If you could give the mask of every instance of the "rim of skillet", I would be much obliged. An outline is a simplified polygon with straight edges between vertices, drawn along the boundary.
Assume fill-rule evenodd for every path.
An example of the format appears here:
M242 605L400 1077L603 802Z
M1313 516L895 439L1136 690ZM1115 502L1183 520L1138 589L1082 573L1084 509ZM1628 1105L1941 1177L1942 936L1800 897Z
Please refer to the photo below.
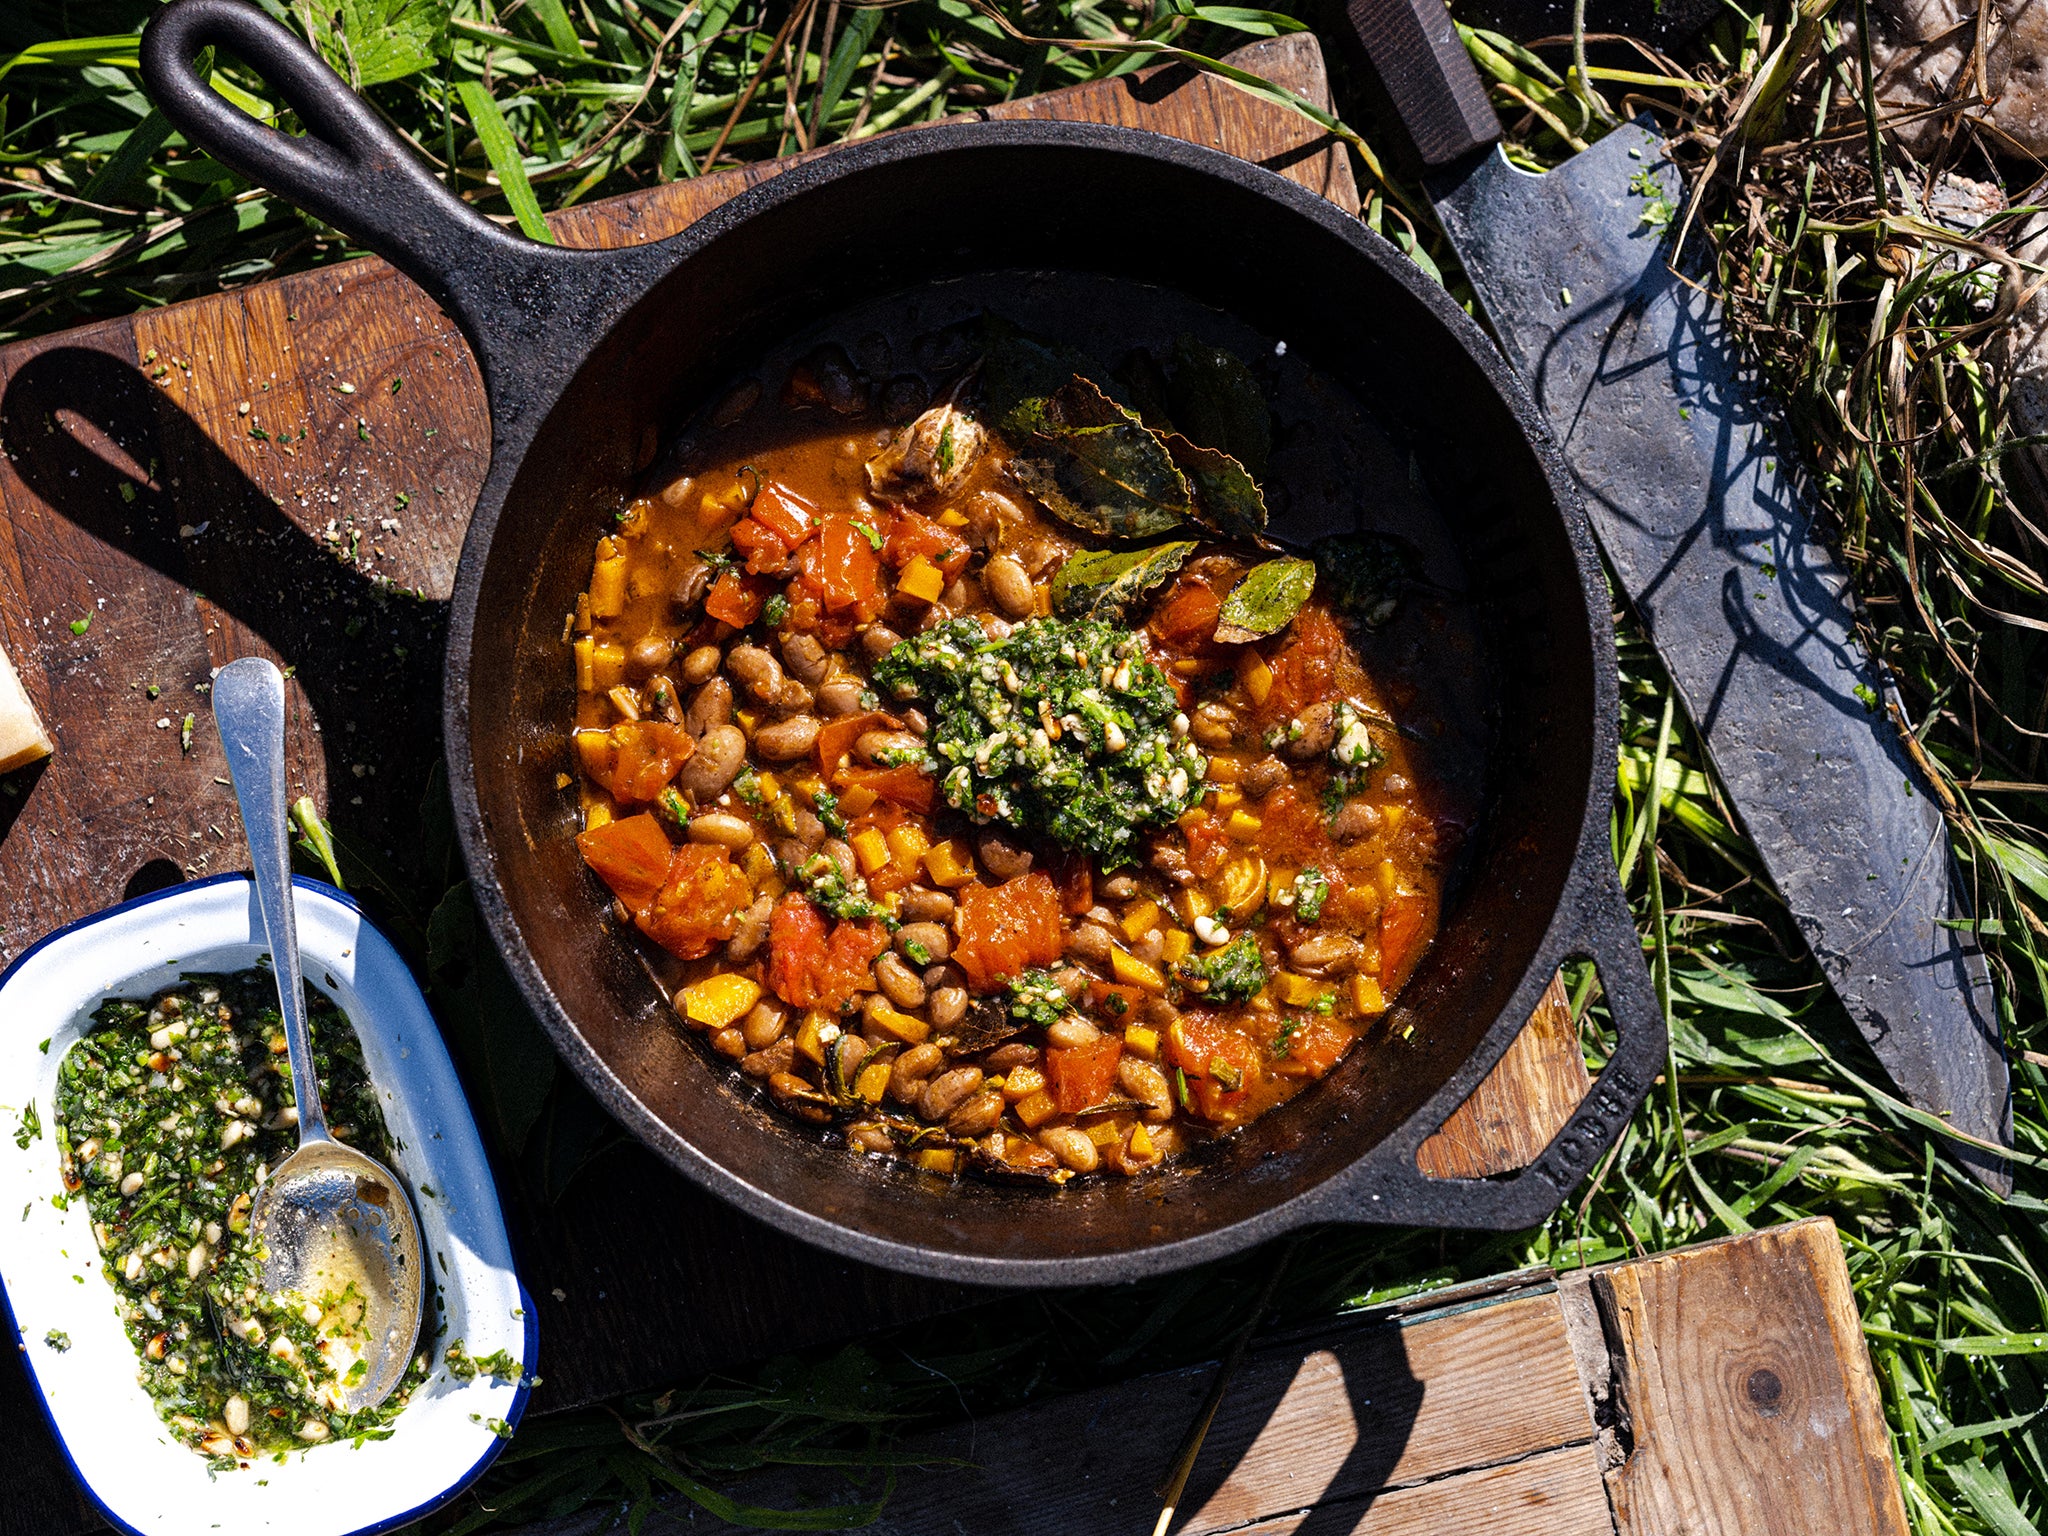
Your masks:
M1505 406L1541 469L1587 590L1602 571L1581 500L1554 440L1521 381L1482 328L1395 246L1326 198L1254 162L1165 134L1108 124L1021 120L942 123L890 133L801 161L732 198L673 236L632 249L637 256L670 259L610 327L587 337L578 355L507 435L494 407L492 457L461 551L451 605L447 655L468 658L473 646L481 584L497 525L527 449L594 351L668 274L759 214L876 167L983 146L1080 149L1121 154L1225 179L1336 235L1420 303ZM582 1034L533 956L496 879L496 855L476 789L476 763L471 749L469 665L446 670L443 727L457 830L478 907L516 984L563 1058L615 1118L668 1164L743 1211L814 1246L899 1272L990 1286L1068 1286L1128 1280L1180 1269L1242 1250L1313 1220L1300 1209L1343 1171L1239 1221L1172 1241L1073 1257L1021 1258L952 1253L901 1243L814 1213L756 1187L681 1137L625 1084ZM1619 691L1608 617L1588 611L1594 644L1594 709L1610 715ZM1600 758L1596 755L1586 788L1574 862L1582 860L1597 817L1602 842L1610 804L1599 794ZM1480 1049L1501 1032L1496 1018ZM1368 1145L1346 1167L1370 1154Z

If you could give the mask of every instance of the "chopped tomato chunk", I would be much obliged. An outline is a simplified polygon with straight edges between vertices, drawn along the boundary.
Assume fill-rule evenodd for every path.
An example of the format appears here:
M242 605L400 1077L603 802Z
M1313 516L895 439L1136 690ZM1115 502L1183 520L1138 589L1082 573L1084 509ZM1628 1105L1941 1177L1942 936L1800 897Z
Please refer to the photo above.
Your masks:
M936 783L932 776L917 766L907 764L885 769L849 769L839 775L838 782L843 787L863 785L872 790L878 798L921 815L930 815L935 799Z
M1237 1121L1262 1073L1259 1050L1243 1035L1223 1026L1215 1016L1190 1010L1168 1032L1169 1061L1183 1074L1194 1112L1213 1123L1228 1124Z
M581 832L576 839L584 861L635 915L648 908L666 879L674 846L653 813L642 813Z
M1343 633L1333 616L1319 603L1303 609L1286 631L1284 644L1269 661L1274 681L1257 714L1262 721L1292 716L1310 704L1333 697L1337 691L1337 663L1347 648Z
M1311 1016L1296 1016L1289 1020L1276 1040L1270 1070L1278 1077L1319 1078L1327 1073L1342 1056L1353 1038L1350 1031L1333 1020Z
M903 512L895 519L884 545L883 558L891 568L899 569L921 555L950 582L965 568L971 553L968 545L954 533L930 518L916 512Z
M763 485L752 504L750 516L775 534L787 550L793 551L803 545L817 530L817 514L813 507L782 485L770 482Z
M776 994L791 1006L837 1012L854 993L871 985L873 960L887 944L887 935L879 924L840 922L827 931L825 920L807 898L793 892L785 895L771 916L769 982Z
M834 515L823 519L816 539L806 542L798 553L799 581L816 597L826 614L853 614L861 622L871 621L881 610L884 601L878 556L867 536L851 517Z
M1177 648L1191 648L1211 641L1223 601L1216 592L1200 581L1184 579L1153 617L1150 627L1161 640Z
M1080 1112L1104 1101L1116 1081L1117 1065L1123 1049L1123 1041L1116 1036L1106 1035L1083 1046L1051 1049L1046 1052L1046 1078L1059 1112L1069 1114Z
M733 866L726 848L686 843L675 849L665 882L648 911L635 917L642 932L683 959L701 958L734 934L739 914L754 897L745 875Z
M788 571L790 548L774 529L752 518L746 518L735 525L730 536L734 549L746 557L746 570L752 574L782 574Z
M1063 948L1059 891L1045 872L1034 870L994 888L976 882L962 887L957 894L956 930L959 938L952 954L975 991L988 992L1030 967L1051 965L1060 959Z
M1139 986L1113 983L1090 977L1088 983L1088 994L1091 1007L1099 1016L1118 1022L1133 1021L1145 995Z
M728 570L719 576L705 599L704 608L707 615L740 628L746 627L758 617L766 600L766 584L760 577L744 578L734 571Z
M671 780L694 751L695 741L684 728L664 721L624 721L606 731L607 767L591 775L622 803L651 802Z

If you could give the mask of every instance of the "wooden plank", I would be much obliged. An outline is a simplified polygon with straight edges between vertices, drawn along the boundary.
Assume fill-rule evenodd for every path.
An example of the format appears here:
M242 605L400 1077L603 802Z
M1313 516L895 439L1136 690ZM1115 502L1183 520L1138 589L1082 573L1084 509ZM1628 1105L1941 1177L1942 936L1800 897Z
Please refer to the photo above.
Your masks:
M1610 1494L1624 1536L1905 1536L1909 1532L1876 1384L1835 1227L1825 1218L1814 1219L1609 1268L1594 1276L1593 1290L1612 1349L1629 1457L1607 1475Z
M1309 1510L1239 1528L1245 1536L1432 1536L1483 1532L1485 1536L1613 1536L1614 1527L1590 1449L1578 1445L1535 1455L1524 1461L1455 1475L1416 1487L1392 1490L1363 1500L1324 1502ZM1190 1536L1202 1527L1175 1525L1174 1532Z
M1418 1149L1418 1165L1428 1177L1478 1177L1515 1170L1529 1165L1575 1112L1591 1086L1563 978L1554 976L1531 1018L1498 1063L1448 1121Z

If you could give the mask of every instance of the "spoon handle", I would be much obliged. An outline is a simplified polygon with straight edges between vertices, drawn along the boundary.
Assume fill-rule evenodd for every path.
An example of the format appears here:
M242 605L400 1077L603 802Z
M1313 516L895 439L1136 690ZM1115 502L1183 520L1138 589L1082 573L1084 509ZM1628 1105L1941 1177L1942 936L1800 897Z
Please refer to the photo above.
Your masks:
M246 657L227 664L214 677L211 698L250 852L256 900L275 974L298 1111L299 1144L329 1140L317 1083L307 1021L292 893L285 771L285 694L282 673L265 657Z

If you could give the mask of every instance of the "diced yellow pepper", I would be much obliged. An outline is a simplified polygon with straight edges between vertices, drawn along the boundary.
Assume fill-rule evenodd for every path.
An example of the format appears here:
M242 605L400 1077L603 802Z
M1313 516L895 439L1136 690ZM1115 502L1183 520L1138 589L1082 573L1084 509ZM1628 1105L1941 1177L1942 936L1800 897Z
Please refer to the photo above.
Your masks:
M691 1021L710 1029L723 1029L745 1015L761 997L761 987L751 979L737 974L723 973L708 977L684 989L684 1015Z
M940 514L937 520L941 525L950 528L967 527L969 520L965 514L954 508L948 508Z
M1321 984L1307 977L1295 973L1283 971L1274 976L1272 983L1273 990L1283 1004L1295 1007L1307 1007L1317 1002L1327 989Z
M1186 959L1191 952L1193 943L1192 936L1184 929L1175 928L1167 930L1164 936L1164 944L1163 957L1168 964L1177 964Z
M1122 1136L1114 1121L1105 1120L1084 1128L1084 1133L1100 1150L1121 1142Z
M587 634L591 627L591 616L589 606L589 594L585 592L578 595L576 608L573 618L573 629L580 634Z
M923 1170L943 1175L953 1175L957 1166L958 1154L954 1149L926 1148L916 1153L916 1163Z
M884 1096L891 1074L891 1065L886 1062L877 1062L862 1068L856 1077L855 1092L868 1103L879 1103Z
M572 648L576 671L578 690L584 692L595 692L594 669L594 654L595 642L589 635L573 641Z
M1154 1145L1144 1124L1140 1123L1133 1127L1128 1145L1129 1153L1135 1157L1148 1158L1154 1154Z
M594 776L602 773L610 766L610 740L608 731L598 728L582 728L573 733L580 766L585 773Z
M584 830L594 830L610 824L614 819L613 804L608 797L592 800L584 809Z
M756 786L765 803L772 804L783 797L784 791L776 776L771 772L761 772L756 774Z
M1218 813L1230 811L1242 804L1244 797L1242 791L1231 785L1225 785L1213 791L1213 809Z
M1383 898L1391 897L1401 886L1399 869L1391 860L1381 860L1375 871L1376 882Z
M886 842L896 863L913 868L930 848L930 840L922 828L914 824L906 824L893 829L886 834Z
M1123 1036L1125 1047L1134 1053L1149 1058L1156 1057L1158 1048L1158 1036L1155 1030L1141 1026L1133 1026L1126 1028Z
M943 887L957 887L973 881L975 873L972 855L956 840L949 839L930 848L923 856L924 865L934 883Z
M870 827L853 834L849 841L864 873L870 876L890 863L890 851L884 835L876 829Z
M922 1044L930 1035L930 1025L924 1021L890 1007L871 1004L864 1020L869 1026L908 1045Z
M1041 584L1034 587L1034 591L1036 610L1039 616L1051 616L1051 593L1050 586L1046 584Z
M610 643L599 643L592 648L591 691L608 691L625 681L625 651L622 646Z
M1245 767L1238 757L1225 754L1220 754L1209 757L1205 776L1210 783L1234 785L1240 782Z
M1198 805L1179 817L1176 823L1177 827L1185 833L1191 832L1199 827L1209 819L1208 812Z
M1146 899L1133 907L1123 916L1122 925L1128 938L1134 943L1142 940L1147 933L1159 925L1160 909L1156 902Z
M1235 668L1239 683L1255 705L1263 705L1272 690L1274 673L1255 649L1248 647L1237 656Z
M601 556L595 561L590 588L590 610L594 618L607 618L619 616L624 610L626 592L627 561L623 555ZM610 540L601 541L601 547L609 545Z
M1120 983L1139 986L1151 992L1164 992L1166 981L1159 970L1119 947L1112 946L1111 961L1114 977Z
M1049 1094L1040 1090L1023 1099L1014 1106L1013 1112L1021 1123L1028 1129L1035 1129L1057 1113L1057 1105Z
M1203 917L1213 915L1215 908L1213 900L1205 891L1197 887L1184 887L1175 896L1176 907L1184 921L1191 924Z
M1007 1074L1004 1079L1003 1090L1006 1099L1013 1103L1020 1102L1044 1090L1046 1082L1043 1072L1036 1067L1020 1067Z
M1260 818L1241 809L1232 810L1225 829L1234 840L1249 841L1256 837L1262 826Z
M757 885L775 869L773 859L763 844L756 842L747 847L742 856L742 866L750 882Z
M823 1032L829 1025L834 1031L832 1038L836 1038L837 1025L823 1013L813 1010L806 1013L799 1027L795 1040L795 1049L816 1064L823 1066L825 1046L829 1043Z
M1389 804L1380 807L1383 829L1388 833L1397 832L1407 813L1407 807L1397 804Z
M839 794L838 809L842 817L855 817L863 814L874 805L878 797L872 789L865 785L853 785Z
M936 602L946 587L943 573L921 554L913 557L903 568L897 580L897 592L913 599L927 603Z
M735 718L742 730L750 734L755 728L758 716L754 711L742 709L735 711Z
M1350 984L1353 1006L1361 1014L1376 1015L1385 1011L1388 1003L1376 978L1359 972L1353 974Z

